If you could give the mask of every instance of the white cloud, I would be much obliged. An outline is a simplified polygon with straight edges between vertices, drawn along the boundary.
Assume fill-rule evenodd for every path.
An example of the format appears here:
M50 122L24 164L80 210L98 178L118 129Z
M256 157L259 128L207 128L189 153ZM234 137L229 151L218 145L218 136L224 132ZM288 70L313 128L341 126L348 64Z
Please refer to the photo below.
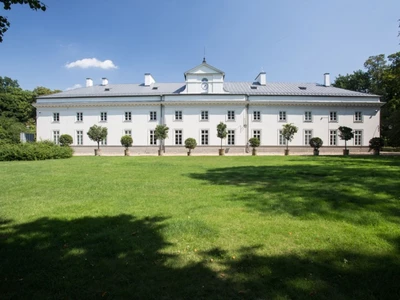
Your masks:
M117 69L118 68L111 60L107 60L101 61L95 58L83 58L85 59L78 60L74 62L68 63L64 66L68 69L78 67L76 68L81 68L85 69L90 68L113 69Z
M74 89L80 88L83 86L80 84L76 84L71 87L66 88L65 91L73 90Z

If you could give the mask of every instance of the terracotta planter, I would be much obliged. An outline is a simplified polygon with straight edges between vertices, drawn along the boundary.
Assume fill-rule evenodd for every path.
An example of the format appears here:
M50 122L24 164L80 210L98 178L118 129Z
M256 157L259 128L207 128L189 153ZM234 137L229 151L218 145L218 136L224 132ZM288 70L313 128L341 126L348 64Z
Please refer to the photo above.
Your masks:
M126 156L130 156L130 151L127 149L124 150L124 155Z
M219 149L219 156L224 156L224 149Z
M257 149L253 148L252 151L252 156L256 156L257 154Z
M343 152L344 157L345 156L349 155L349 149L344 149Z
M319 150L318 149L314 149L313 154L314 156L318 156L319 154Z
M158 156L163 156L164 155L163 150L158 150Z
M95 156L101 156L101 149L94 149Z
M285 149L284 151L284 155L287 156L289 155L289 149Z

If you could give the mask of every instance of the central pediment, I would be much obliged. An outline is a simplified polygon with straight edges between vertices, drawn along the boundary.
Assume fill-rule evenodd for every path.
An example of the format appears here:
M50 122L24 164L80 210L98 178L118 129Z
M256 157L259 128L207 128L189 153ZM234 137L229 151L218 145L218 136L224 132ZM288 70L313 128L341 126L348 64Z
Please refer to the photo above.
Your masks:
M187 75L198 75L203 74L203 75L207 74L211 75L216 74L222 75L223 79L225 77L225 73L222 71L208 64L204 61L203 62L203 63L189 70L184 73L186 80Z

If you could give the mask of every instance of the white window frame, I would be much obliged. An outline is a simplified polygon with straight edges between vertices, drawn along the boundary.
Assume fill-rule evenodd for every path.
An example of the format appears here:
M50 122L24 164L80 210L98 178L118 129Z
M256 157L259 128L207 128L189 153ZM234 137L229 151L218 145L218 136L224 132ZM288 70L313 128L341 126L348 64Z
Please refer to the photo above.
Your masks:
M183 121L183 114L182 110L176 110L174 114L174 121L179 121L179 122Z
M312 111L305 111L304 114L304 122L312 122Z
M155 137L155 130L149 130L149 145L157 145L157 141Z
M76 130L76 144L79 145L83 145L83 130Z
M180 146L183 145L183 129L174 129L174 145ZM180 136L180 137L177 135L179 134ZM181 132L179 133L177 132ZM180 142L179 139L180 138Z
M278 145L281 146L286 146L287 142L287 141L282 134L282 131L284 130L280 129L278 131Z
M204 110L202 111L201 112L200 117L200 121L209 121L209 112L208 110Z
M338 121L338 116L337 111L330 111L329 114L329 122L332 123L337 123Z
M130 111L125 111L124 114L124 122L132 122L132 112Z
M261 122L261 111L253 111L253 121L256 122Z
M150 122L154 122L157 121L157 111L150 111L149 114L149 120Z
M262 130L260 129L253 129L252 133L252 137L255 138L256 136L259 140L261 144L261 136Z
M77 112L76 115L76 122L83 122L83 112Z
M236 141L235 141L236 139L235 134L235 130L233 129L228 129L227 132L227 145L232 146L234 146Z
M357 129L355 130L354 131L354 142L353 140L354 146L362 146L363 144L363 130Z
M59 145L60 143L59 138L60 140L60 130L53 130L53 140L54 144Z
M329 145L332 146L337 146L338 142L338 135L337 130L330 130L329 133Z
M231 122L235 121L235 110L228 110L227 113L227 121L231 121Z
M209 129L200 129L200 141L201 145L209 145ZM203 136L207 138L203 139ZM204 143L204 140L206 140L206 143Z
M108 120L108 113L106 112L100 112L100 122L107 122Z
M59 123L60 121L60 113L58 112L53 112L53 123Z
M310 140L313 136L313 130L311 129L304 129L303 133L304 139L304 145L309 145L309 142Z
M354 123L362 123L363 121L363 116L362 111L356 111L354 114Z
M287 115L286 111L279 111L278 117L278 121L281 122L287 122Z

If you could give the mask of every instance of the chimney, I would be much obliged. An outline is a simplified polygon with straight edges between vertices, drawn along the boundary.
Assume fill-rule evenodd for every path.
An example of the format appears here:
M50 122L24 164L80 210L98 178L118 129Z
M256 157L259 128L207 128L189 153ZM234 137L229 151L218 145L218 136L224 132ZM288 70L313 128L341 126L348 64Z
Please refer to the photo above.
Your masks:
M265 86L266 84L266 73L264 72L260 72L256 78L255 77L255 82L258 82L260 85Z
M150 85L155 83L156 82L155 80L150 73L145 73L144 84L146 86L150 86Z
M102 85L104 86L108 85L108 79L106 78L102 78Z
M93 80L90 78L86 78L86 87L92 87L93 85Z
M325 73L324 76L324 86L329 87L331 85L330 80L330 75L329 73Z

